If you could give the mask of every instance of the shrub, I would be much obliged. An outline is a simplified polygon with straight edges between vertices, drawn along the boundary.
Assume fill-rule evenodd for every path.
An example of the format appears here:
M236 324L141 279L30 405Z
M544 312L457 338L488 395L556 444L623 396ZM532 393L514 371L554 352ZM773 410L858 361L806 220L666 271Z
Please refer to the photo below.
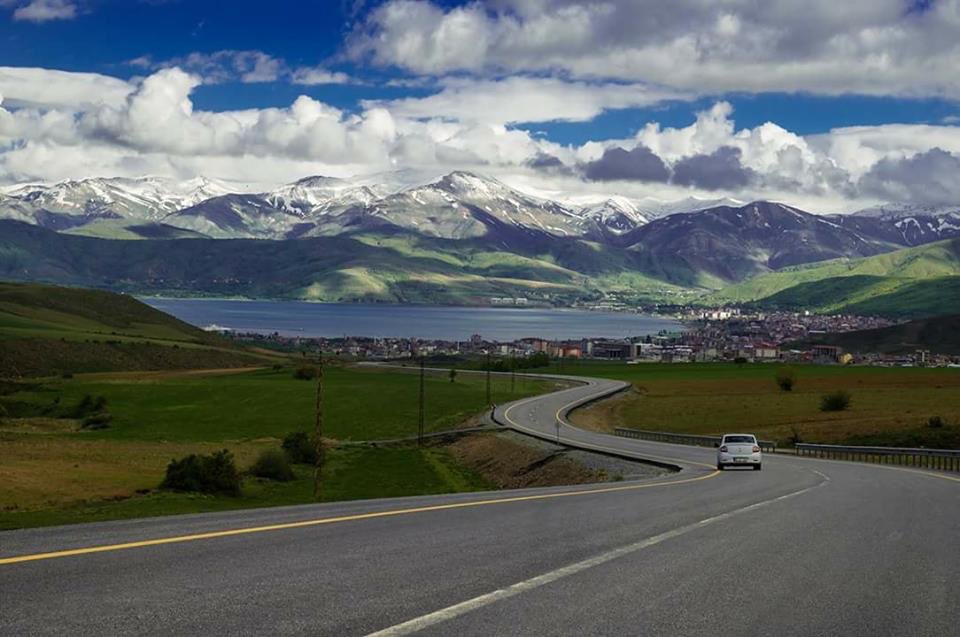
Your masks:
M851 399L850 393L844 390L838 390L822 396L820 407L821 411L845 411L849 406Z
M734 358L734 363L738 365L738 366L742 366L748 362L747 358L739 356L738 356Z
M167 467L165 478L161 484L161 488L166 489L235 496L240 495L240 479L232 454L227 450L222 450L209 455L192 454L179 460L173 459Z
M944 427L944 422L941 416L933 416L928 419L927 426L934 429L939 429ZM2 411L0 411L0 416L2 416Z
M95 413L83 419L81 423L81 428L91 430L97 430L109 428L112 421L112 416L109 412L103 411L101 412Z
M72 410L69 415L75 418L81 419L94 414L106 411L108 402L105 396L93 396L87 393Z
M1 421L6 417L8 416L8 411L6 407L2 404L0 404L0 421Z
M250 473L256 477L285 482L295 480L295 475L289 463L287 456L282 450L276 449L267 449L262 452L250 469Z
M74 376L75 375L71 372L67 371L61 373L61 378L64 379L68 380L73 378Z
M789 444L794 445L799 443L803 443L804 441L800 432L796 427L791 427L791 433L787 440Z
M312 439L306 432L294 432L287 435L282 442L282 448L292 462L296 464L304 464L315 465L318 459L315 447Z
M791 392L796 381L796 376L794 370L788 367L784 367L776 371L775 380L779 388L783 391L787 392Z
M317 378L318 374L317 368L312 366L299 366L294 370L293 375L294 378L300 380L312 380Z
M451 367L448 374L450 382L453 383L455 382L457 375L457 370L452 368Z

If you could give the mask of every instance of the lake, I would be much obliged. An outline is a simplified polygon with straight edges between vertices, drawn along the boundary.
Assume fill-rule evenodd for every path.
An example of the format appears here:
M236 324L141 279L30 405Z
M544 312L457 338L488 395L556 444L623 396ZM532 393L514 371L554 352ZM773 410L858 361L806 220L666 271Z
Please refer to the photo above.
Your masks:
M670 318L630 313L598 312L565 309L462 307L374 304L326 304L291 301L261 301L143 298L149 305L199 327L217 326L240 332L277 333L290 336L321 337L362 336L373 337L398 337L449 340L467 340L475 333L489 340L510 341L525 337L540 337L549 339L614 338L655 334L662 330L677 331L683 329L680 323Z

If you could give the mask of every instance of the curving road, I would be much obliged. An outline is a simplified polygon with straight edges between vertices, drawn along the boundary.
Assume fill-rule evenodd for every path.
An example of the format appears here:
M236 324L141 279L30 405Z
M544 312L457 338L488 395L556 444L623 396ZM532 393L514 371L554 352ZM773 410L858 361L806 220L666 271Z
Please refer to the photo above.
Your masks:
M497 408L497 419L523 432L555 439L558 416L563 443L652 459L681 467L680 472L643 482L315 505L94 524L0 533L0 634L268 634L585 635L960 635L960 543L960 480L955 475L780 456L765 457L765 471L713 471L713 450L624 439L583 431L566 424L563 415L573 405L619 389L618 381L570 378L586 384Z

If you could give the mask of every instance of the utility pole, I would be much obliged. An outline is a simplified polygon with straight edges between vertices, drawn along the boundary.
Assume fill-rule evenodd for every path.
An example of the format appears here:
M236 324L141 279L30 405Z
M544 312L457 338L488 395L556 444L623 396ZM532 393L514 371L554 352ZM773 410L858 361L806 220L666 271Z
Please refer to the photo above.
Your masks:
M323 398L324 364L323 354L321 350L318 362L317 375L315 417L314 441L316 460L314 472L314 499L320 502L322 491L322 470L324 459L324 451L322 439L323 427Z
M488 406L492 405L491 390L491 355L489 350L487 350L486 355L486 402Z
M425 359L421 354L420 358L419 385L418 431L418 448L423 446L425 411Z

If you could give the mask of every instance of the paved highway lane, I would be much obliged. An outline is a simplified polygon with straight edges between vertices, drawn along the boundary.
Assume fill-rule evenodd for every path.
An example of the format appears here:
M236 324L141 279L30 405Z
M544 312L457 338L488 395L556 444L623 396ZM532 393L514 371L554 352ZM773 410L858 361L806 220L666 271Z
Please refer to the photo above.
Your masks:
M955 477L846 463L767 456L764 471L712 471L713 450L614 438L562 425L560 435L568 443L614 448L622 454L646 454L682 467L681 472L643 482L292 507L0 533L0 634L176 634L211 632L238 634L293 633L342 635L383 634L595 634L698 635L732 631L740 634L957 635L960 510L960 482ZM605 380L497 409L512 426L554 436L557 411L597 393L617 390ZM23 558L51 552L89 549L119 543L135 544L96 552Z

